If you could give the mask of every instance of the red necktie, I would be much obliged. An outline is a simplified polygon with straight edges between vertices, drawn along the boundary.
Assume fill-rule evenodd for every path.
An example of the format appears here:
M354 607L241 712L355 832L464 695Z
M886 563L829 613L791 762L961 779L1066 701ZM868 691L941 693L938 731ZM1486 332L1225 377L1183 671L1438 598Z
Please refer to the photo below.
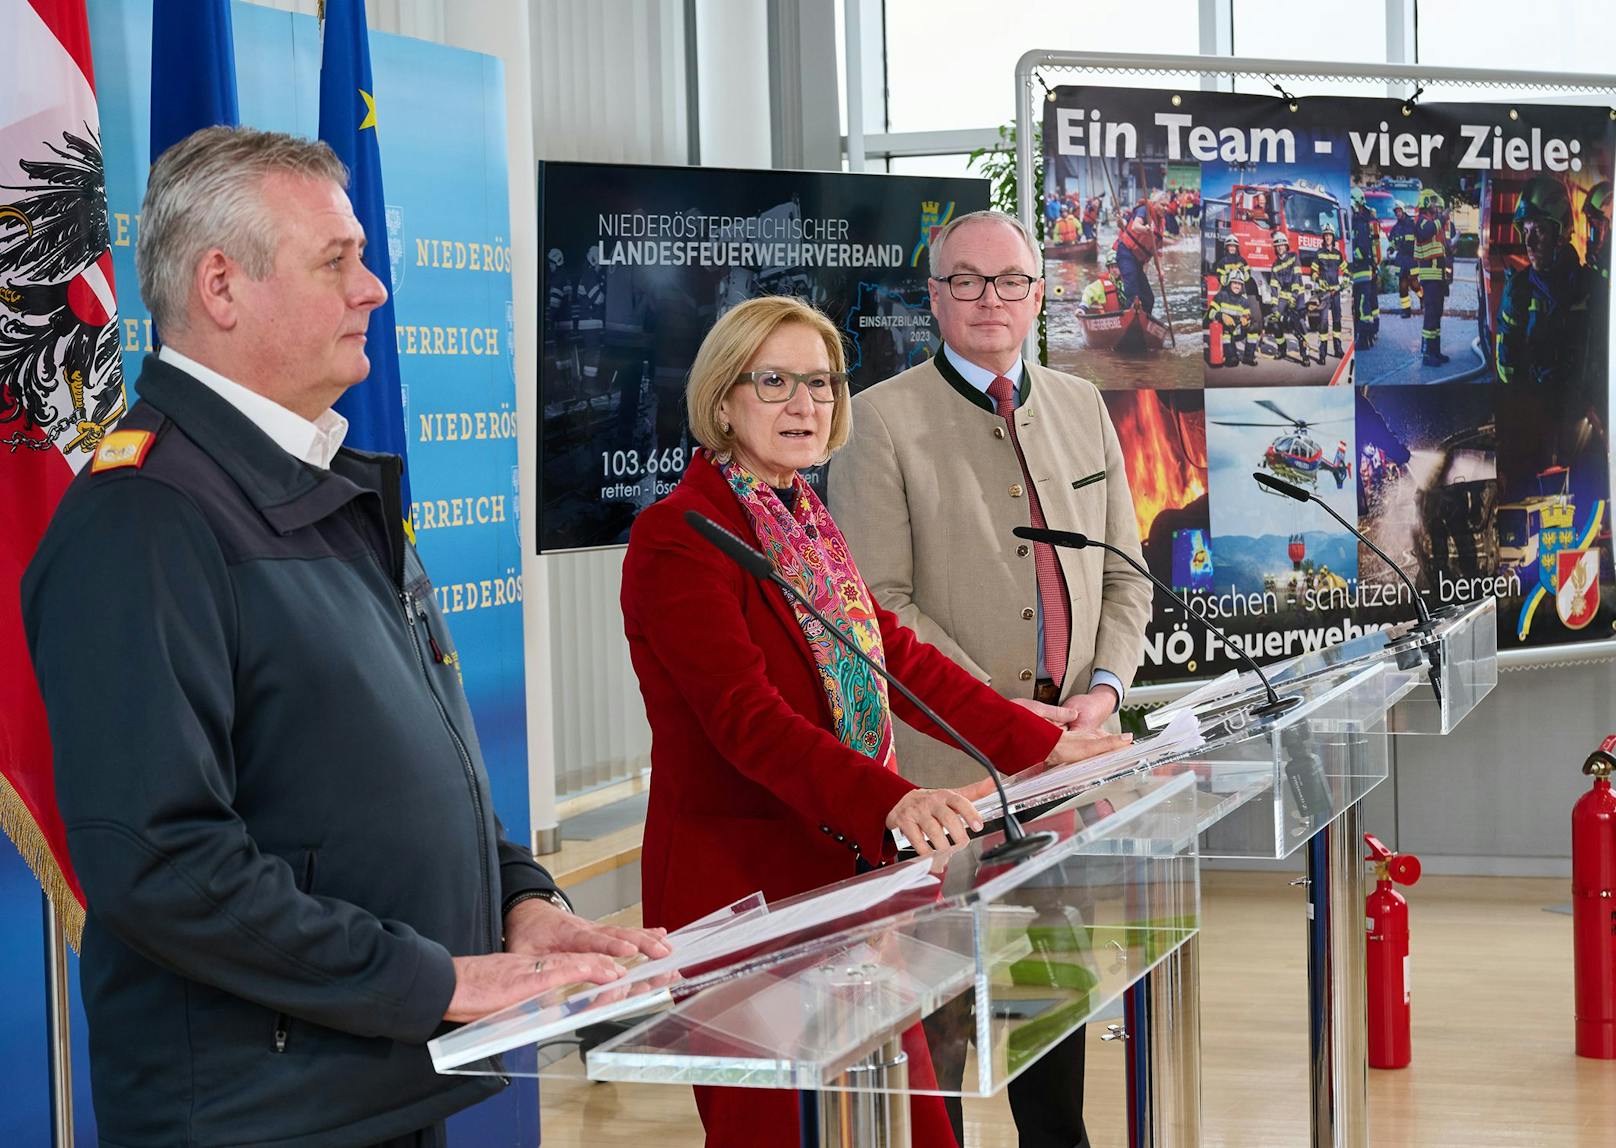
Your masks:
M1043 661L1046 675L1060 685L1065 675L1070 633L1070 606L1062 573L1053 546L1035 542L1034 553L1038 591L1043 613ZM1014 448L1024 477L1032 527L1045 528L1046 522L1018 440L1015 421L1015 385L1003 375L995 377L987 389L999 415L1006 420L1010 441Z

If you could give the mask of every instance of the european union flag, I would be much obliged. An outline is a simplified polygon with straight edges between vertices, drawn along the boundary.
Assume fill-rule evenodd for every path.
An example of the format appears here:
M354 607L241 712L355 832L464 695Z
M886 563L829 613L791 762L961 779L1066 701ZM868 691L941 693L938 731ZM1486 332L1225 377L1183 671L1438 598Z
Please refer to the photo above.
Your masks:
M151 83L150 156L152 162L172 144L199 129L215 125L236 125L239 121L234 62L230 0L155 0L153 10Z
M350 170L349 198L368 239L363 262L389 290L388 301L371 312L365 349L371 365L368 379L345 392L334 408L350 422L347 442L361 449L397 454L406 460L402 491L406 522L411 506L401 380L396 343L389 250L377 125L378 115L372 76L363 0L325 0L318 133Z

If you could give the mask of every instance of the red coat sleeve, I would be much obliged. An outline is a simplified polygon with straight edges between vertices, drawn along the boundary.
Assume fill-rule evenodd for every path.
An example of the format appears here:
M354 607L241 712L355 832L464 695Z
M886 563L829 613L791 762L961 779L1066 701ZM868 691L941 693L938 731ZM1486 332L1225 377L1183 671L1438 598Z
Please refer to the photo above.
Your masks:
M888 667L892 673L968 741L982 751L1002 772L1016 772L1045 761L1062 733L1058 726L1007 700L902 625L893 613L877 606ZM945 744L954 745L954 741L894 690L891 698L894 715Z
M636 521L624 565L622 600L625 616L638 628L654 656L666 667L715 749L738 771L772 791L811 823L837 826L872 860L893 854L885 823L889 811L915 785L842 743L835 734L792 709L769 680L763 651L750 636L742 604L745 575L729 560L695 534L676 512L661 504L647 509Z

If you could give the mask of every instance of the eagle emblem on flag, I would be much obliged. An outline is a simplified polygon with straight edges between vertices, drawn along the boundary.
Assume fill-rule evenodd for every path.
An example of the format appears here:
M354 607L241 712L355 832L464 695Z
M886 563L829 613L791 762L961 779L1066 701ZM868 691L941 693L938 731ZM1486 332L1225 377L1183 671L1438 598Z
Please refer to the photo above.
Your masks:
M102 153L96 133L87 129L83 136L64 131L61 144L44 143L35 157L18 159L23 179L13 184L0 172L0 193L20 193L0 205L0 444L12 451L57 449L70 458L86 459L124 412L125 399L106 208Z

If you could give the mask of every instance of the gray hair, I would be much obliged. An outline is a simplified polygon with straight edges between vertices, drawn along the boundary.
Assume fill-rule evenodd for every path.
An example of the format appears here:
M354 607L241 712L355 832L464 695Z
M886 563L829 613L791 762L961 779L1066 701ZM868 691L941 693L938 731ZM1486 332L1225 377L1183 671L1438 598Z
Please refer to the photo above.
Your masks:
M158 329L179 330L185 328L191 279L202 256L216 247L238 262L248 276L258 281L272 273L279 237L261 192L262 182L272 171L330 181L346 189L349 177L344 165L326 143L247 127L212 126L195 132L166 149L151 168L141 214L136 251L136 266L141 294Z
M1012 228L1020 235L1033 259L1033 274L1040 277L1044 271L1041 251L1034 235L1018 217L995 210L982 210L955 217L941 229L928 245L929 273L934 278L938 277L942 262L942 252L947 239L960 227L976 221L995 222Z

